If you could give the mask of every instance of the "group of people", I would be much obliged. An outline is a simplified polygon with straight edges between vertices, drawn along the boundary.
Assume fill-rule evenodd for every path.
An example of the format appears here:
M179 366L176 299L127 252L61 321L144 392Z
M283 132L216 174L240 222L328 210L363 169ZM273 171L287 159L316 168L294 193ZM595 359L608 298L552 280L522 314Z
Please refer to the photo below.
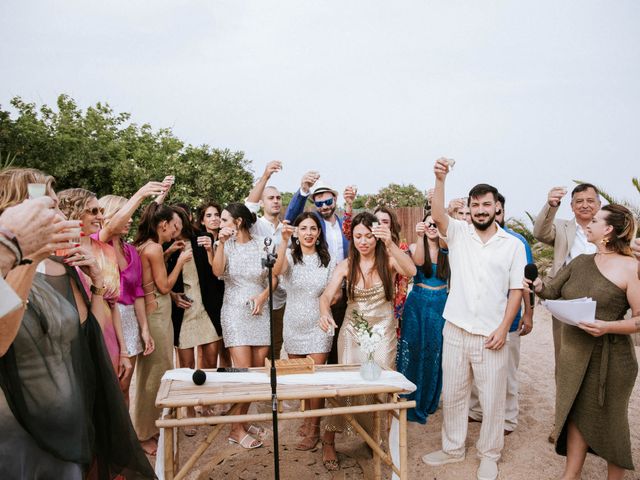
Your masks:
M0 172L0 375L0 472L4 478L47 478L53 474L67 478L154 478L146 455L155 455L158 435L155 399L164 372L175 367L262 367L270 344L268 271L261 265L267 236L278 253L272 279L276 351L291 358L310 357L317 363L363 363L354 324L363 317L382 334L374 358L381 367L400 371L418 387L409 397L417 402L408 419L423 424L440 405L443 411L442 450L423 455L424 464L436 466L464 460L468 421L480 422L478 480L496 479L505 436L517 428L519 340L534 328L530 290L545 299L593 297L597 302L596 322L570 326L554 319L557 398L553 439L558 453L567 457L563 480L578 478L588 450L607 460L609 480L620 479L632 465L627 408L638 369L630 334L640 330L640 246L632 213L622 205L601 205L596 186L580 183L570 194L574 220L556 220L555 214L567 190L553 188L533 227L536 238L554 246L554 267L545 281L524 279L525 266L534 262L527 240L505 226L505 197L487 183L474 186L466 197L445 204L445 183L452 161L442 158L434 164L435 183L422 219L415 227L416 243L406 245L395 212L385 207L353 215L356 186L344 188L345 215L336 215L339 194L314 171L307 172L283 215L281 192L269 182L283 165L270 161L245 200L223 206L211 200L196 207L166 201L175 178L149 182L129 199L112 195L101 197L79 187L55 193L53 178L35 169L8 168ZM312 450L320 441L322 460L328 470L340 469L334 435L347 427L339 417L313 417L301 424L297 449ZM247 449L260 448L268 433L259 425L233 423L227 440ZM128 236L137 210L150 199L142 211L133 240ZM136 387L128 417L129 389L135 371ZM321 408L323 400L313 399L309 408Z

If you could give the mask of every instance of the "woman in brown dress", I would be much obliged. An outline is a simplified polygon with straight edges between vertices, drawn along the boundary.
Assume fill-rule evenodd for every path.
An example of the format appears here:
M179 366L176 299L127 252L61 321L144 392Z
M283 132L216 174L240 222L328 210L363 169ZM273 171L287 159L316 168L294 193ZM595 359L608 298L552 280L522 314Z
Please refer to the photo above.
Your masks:
M553 280L544 284L538 279L534 283L534 289L541 298L570 300L589 296L597 302L595 323L580 323L578 327L562 323L561 348L557 360L555 436L557 453L567 457L563 480L579 479L587 453L592 452L608 461L608 480L623 479L626 469L633 469L628 418L628 404L638 371L638 366L631 334L640 330L640 281L637 275L637 263L631 253L630 244L636 230L633 216L627 208L619 205L607 205L600 210L586 229L587 240L597 246L597 254L579 256L560 271ZM630 306L634 318L621 320Z

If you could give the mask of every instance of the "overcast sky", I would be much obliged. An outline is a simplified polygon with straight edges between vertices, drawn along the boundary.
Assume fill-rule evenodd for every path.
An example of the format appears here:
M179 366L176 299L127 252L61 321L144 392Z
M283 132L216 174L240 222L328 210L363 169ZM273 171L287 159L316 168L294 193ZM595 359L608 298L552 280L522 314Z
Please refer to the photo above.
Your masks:
M83 107L106 100L117 111L131 112L136 123L150 123L154 128L169 127L186 142L244 151L259 174L268 160L281 159L285 168L272 182L285 191L295 190L304 171L314 168L338 190L354 182L361 192L374 192L391 182L413 183L423 189L433 185L432 162L442 154L458 161L449 181L448 196L461 196L478 182L494 183L506 196L508 215L539 211L551 185L571 186L575 178L591 181L620 196L639 202L629 179L640 174L640 4L637 0L511 1L238 0L56 1L1 0L0 5L0 103L6 108L11 96L53 105L58 94L68 93Z

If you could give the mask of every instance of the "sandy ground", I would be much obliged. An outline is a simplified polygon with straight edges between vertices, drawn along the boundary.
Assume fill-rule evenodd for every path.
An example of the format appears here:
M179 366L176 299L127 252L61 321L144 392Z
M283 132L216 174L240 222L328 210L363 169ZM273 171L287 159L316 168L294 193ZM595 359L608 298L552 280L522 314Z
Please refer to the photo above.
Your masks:
M519 424L515 432L506 438L500 468L500 480L545 480L559 478L564 466L564 457L556 456L553 445L546 441L553 425L554 407L553 355L550 317L543 307L537 307L533 332L522 340L520 371L520 411ZM297 442L297 420L280 423L280 479L285 480L331 479L350 480L373 478L371 457L361 440L337 436L337 448L342 469L332 475L324 469L320 456L321 451L297 452L294 448ZM197 463L187 478L194 480L240 479L245 480L274 478L273 469L272 440L268 438L263 448L247 451L227 443L225 429ZM410 423L408 429L410 479L447 480L474 479L478 463L475 446L479 433L479 424L469 424L466 461L437 468L427 466L421 460L422 455L441 447L441 431L442 415L440 410L430 417L426 425ZM640 469L640 388L637 383L631 398L629 415L634 464ZM606 478L606 462L592 455L588 455L582 477L583 480L600 480ZM189 438L180 433L180 445L181 462L185 461L206 436L208 427L200 427L197 436ZM625 478L640 480L640 472L628 472ZM252 407L265 412L270 411L269 406L260 404ZM390 478L389 468L384 468L385 478ZM265 428L271 428L271 424L264 424ZM640 347L635 351L640 356Z

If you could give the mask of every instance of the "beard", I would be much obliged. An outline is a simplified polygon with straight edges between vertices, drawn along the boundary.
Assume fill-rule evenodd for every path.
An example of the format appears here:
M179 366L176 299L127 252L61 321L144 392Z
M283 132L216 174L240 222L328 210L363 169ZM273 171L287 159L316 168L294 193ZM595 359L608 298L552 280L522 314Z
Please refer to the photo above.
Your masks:
M490 215L483 221L477 221L475 217L472 216L471 221L472 219L472 223L476 229L483 231L487 230L495 221L495 213L494 215Z
M336 208L336 206L333 206L330 210L326 211L317 211L319 212L323 219L328 220L334 215Z

